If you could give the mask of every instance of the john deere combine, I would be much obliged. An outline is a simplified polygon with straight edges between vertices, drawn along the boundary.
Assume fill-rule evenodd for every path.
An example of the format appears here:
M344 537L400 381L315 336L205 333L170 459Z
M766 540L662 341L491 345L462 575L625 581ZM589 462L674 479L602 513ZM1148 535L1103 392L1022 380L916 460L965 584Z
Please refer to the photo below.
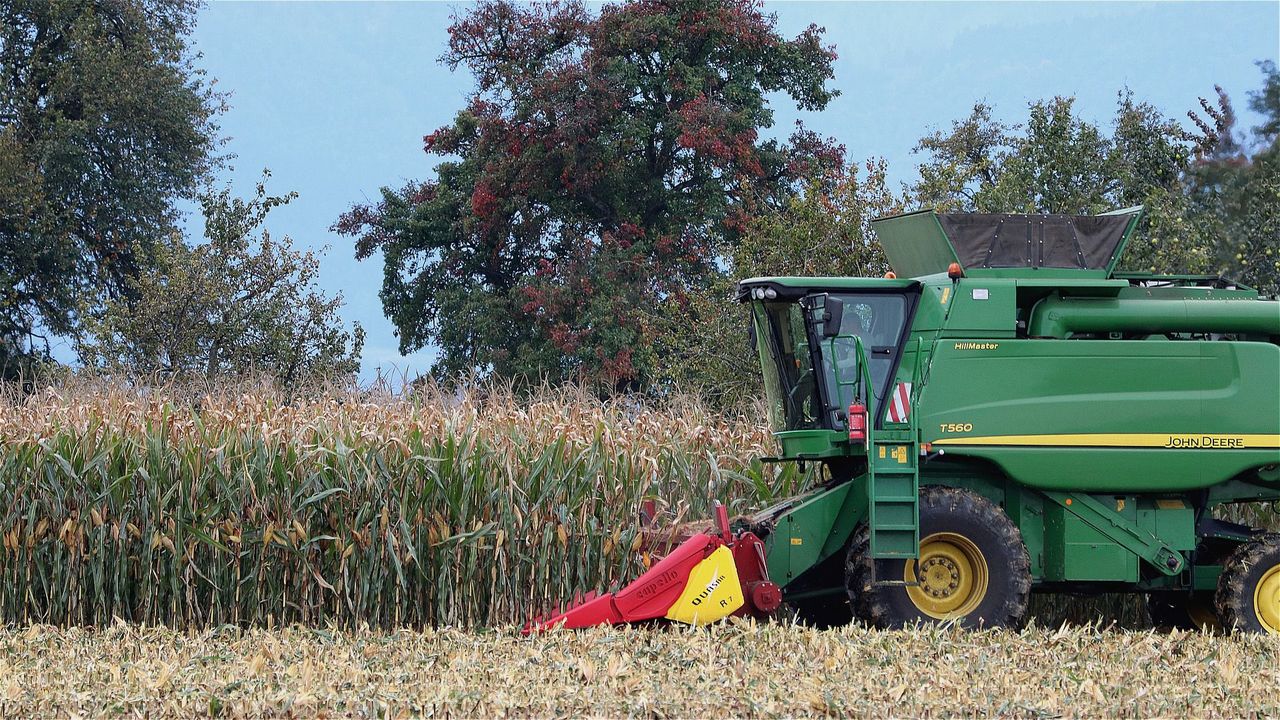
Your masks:
M835 624L857 617L881 628L944 619L970 626L1019 626L1025 620L1030 592L1141 592L1157 623L1184 626L1213 623L1248 631L1280 633L1280 536L1223 519L1225 505L1280 501L1280 303L1216 276L1157 276L1114 271L1141 213L1137 208L1092 217L915 213L881 219L874 224L896 278L753 278L739 283L738 300L748 304L780 455L767 461L819 464L826 483L807 494L732 523L720 509L717 528L689 537L622 592L593 598L530 628L660 619L705 623L733 614L769 615L786 602L812 623Z

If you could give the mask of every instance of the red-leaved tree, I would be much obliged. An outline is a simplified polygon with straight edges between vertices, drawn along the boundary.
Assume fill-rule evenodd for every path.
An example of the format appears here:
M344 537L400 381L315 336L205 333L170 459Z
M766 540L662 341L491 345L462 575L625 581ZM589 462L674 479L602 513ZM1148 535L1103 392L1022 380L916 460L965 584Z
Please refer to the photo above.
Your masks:
M620 388L643 387L653 377L655 336L694 289L704 288L723 272L723 263L750 217L791 197L803 179L842 163L843 149L799 127L785 142L762 135L774 122L766 95L783 92L804 110L822 109L831 99L833 48L821 44L822 29L811 26L792 40L779 36L775 20L756 3L721 0L642 0L589 11L577 2L529 5L487 1L454 19L444 63L471 71L475 89L452 123L425 136L424 151L441 158L433 179L383 191L380 203L356 206L336 221L336 231L357 237L357 256L363 260L381 251L386 263L381 297L406 353L433 343L440 351L436 375L475 371L500 377L604 380Z

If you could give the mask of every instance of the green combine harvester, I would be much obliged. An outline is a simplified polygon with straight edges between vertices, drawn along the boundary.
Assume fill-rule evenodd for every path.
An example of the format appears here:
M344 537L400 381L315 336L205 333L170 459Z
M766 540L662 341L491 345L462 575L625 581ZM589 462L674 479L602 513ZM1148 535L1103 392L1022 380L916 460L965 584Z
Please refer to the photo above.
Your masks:
M737 297L749 306L779 456L765 461L819 464L824 482L814 491L734 522L718 507L717 528L689 536L623 591L591 597L529 629L668 619L705 624L730 614L770 615L787 603L809 622L828 626L859 619L881 628L948 620L967 626L1019 627L1026 619L1030 592L1139 592L1157 625L1280 633L1280 536L1224 519L1229 505L1280 501L1280 302L1220 277L1116 272L1115 268L1142 212L1136 208L1095 216L910 213L873 223L894 272L883 278L762 277L741 281Z

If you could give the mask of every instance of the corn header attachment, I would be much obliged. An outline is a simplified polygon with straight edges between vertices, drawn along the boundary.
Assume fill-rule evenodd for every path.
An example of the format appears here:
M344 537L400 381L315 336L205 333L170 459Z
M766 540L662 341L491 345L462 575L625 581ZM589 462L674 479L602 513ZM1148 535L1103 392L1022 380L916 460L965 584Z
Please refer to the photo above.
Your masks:
M525 634L555 628L580 628L606 624L620 624L667 620L697 625L708 624L732 615L768 616L781 605L781 588L769 581L763 541L749 531L732 532L725 506L716 503L717 527L714 532L697 533L684 540L627 587L613 593L591 594L577 599L572 606L552 616L531 621L524 629Z

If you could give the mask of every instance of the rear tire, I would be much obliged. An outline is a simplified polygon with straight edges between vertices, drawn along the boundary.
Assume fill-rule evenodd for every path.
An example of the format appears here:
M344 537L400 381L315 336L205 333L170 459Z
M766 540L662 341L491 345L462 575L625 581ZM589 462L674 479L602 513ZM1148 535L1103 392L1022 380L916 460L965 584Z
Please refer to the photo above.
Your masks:
M931 485L920 490L919 517L921 544L919 560L874 560L874 580L919 583L913 586L874 584L872 560L869 555L869 529L860 525L851 541L846 566L846 586L856 615L878 628L898 628L915 624L953 621L966 628L993 627L1022 628L1028 611L1031 582L1029 556L1019 530L999 507L972 491Z
M1271 533L1258 536L1237 548L1226 560L1219 581L1216 596L1217 612L1224 628L1244 632L1280 635L1280 534Z

